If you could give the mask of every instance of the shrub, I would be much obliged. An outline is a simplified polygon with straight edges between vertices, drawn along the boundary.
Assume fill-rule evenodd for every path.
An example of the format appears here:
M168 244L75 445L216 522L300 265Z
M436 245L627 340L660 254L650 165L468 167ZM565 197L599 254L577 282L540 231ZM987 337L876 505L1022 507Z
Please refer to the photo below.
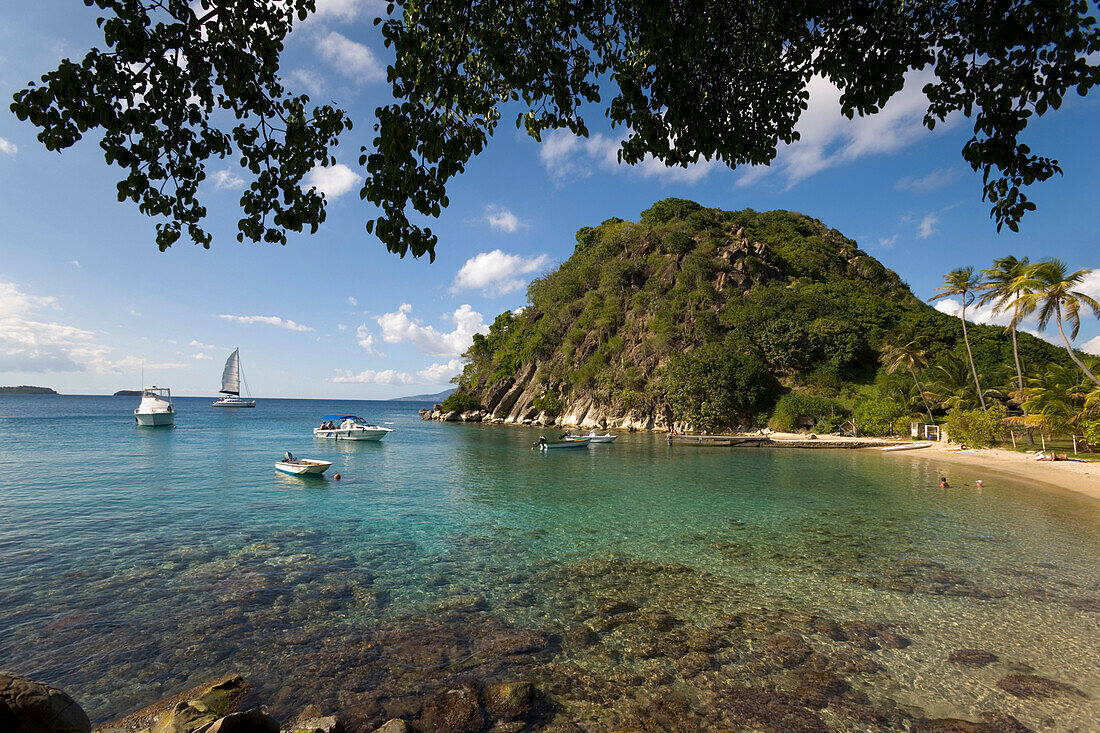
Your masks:
M664 385L675 417L702 429L736 426L747 421L754 423L757 415L771 407L780 389L778 381L758 357L750 353L733 337L728 337L722 342L713 342L687 353L678 354L670 360L664 379Z
M832 432L843 420L847 410L836 400L795 392L791 392L779 398L769 424L772 429L783 432L792 432L798 429L798 419L804 416L813 418L815 422L815 429L824 432Z
M534 407L550 416L556 417L561 413L562 405L560 395L557 391L547 390L541 396L534 398L533 403Z
M452 411L465 412L471 410L480 409L480 404L476 398L466 393L457 391L448 396L443 402L442 407L443 411L447 412Z
M987 447L1003 441L1005 432L1003 421L1007 414L1006 406L999 404L992 404L986 413L979 409L968 410L956 409L948 413L946 423L947 436L953 441L972 447Z
M853 414L858 432L863 435L874 436L883 436L896 433L896 424L899 418L908 418L909 412L906 406L890 400L878 399L869 399L856 404Z

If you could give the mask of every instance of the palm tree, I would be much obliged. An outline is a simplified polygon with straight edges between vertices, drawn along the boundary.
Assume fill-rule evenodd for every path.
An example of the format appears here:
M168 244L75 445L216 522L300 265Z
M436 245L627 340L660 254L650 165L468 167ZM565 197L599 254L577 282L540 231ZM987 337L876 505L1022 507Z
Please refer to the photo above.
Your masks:
M903 367L907 369L912 377L928 415L930 424L935 422L923 390L917 376L917 370L922 369L927 365L926 351L919 346L914 339L910 338L910 334L896 338L894 342L887 342L882 345L880 356L880 361L885 367L888 373L893 374Z
M1006 312L1011 306L1012 320L1006 330L1011 333L1014 359L1017 373L1018 398L1022 404L1025 417L1027 412L1024 390L1024 381L1017 344L1017 324L1028 312L1021 312L1020 296L1028 293L1025 287L1029 262L1028 258L1018 259L1013 255L995 259L992 268L984 270L982 274L984 279L978 288L984 292L979 301L979 306L993 302L995 311Z
M1063 322L1068 322L1071 328L1071 336L1076 339L1080 326L1080 311L1083 304L1100 319L1100 301L1076 289L1091 270L1079 270L1070 274L1064 261L1053 258L1028 266L1026 277L1019 282L1021 293L1011 305L1016 313L1037 312L1039 328L1044 330L1053 316L1070 358L1095 384L1100 385L1100 381L1074 351L1064 329Z
M1089 384L1083 381L1078 370L1066 365L1050 363L1043 374L1030 378L1031 387L1028 391L1027 405L1032 414L1042 418L1047 428L1052 432L1071 432L1073 427L1085 414L1089 392Z
M966 321L966 308L974 299L974 292L980 285L980 280L974 273L973 267L964 267L952 271L944 275L945 284L937 289L935 295L928 300L932 301L959 294L962 305L961 316L964 339L973 378L982 410L986 410L984 398L969 342Z
M949 352L939 355L931 369L931 376L927 383L927 396L945 411L957 409L972 409L979 405L968 362ZM988 388L983 394L991 399L999 399L1003 397L1000 391Z

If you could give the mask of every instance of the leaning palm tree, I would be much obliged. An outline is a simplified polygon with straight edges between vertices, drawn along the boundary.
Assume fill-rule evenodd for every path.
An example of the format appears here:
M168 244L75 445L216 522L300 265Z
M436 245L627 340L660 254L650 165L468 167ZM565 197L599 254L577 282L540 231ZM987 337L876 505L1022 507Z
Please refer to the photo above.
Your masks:
M880 361L886 369L888 373L892 374L903 368L907 369L912 377L928 415L930 424L935 422L931 412L929 404L917 376L917 370L922 369L927 365L926 352L907 334L882 345L880 353Z
M1017 374L1018 398L1021 404L1026 405L1024 382L1017 342L1017 324L1029 313L1021 310L1020 296L1027 294L1026 284L1029 261L1027 257L1020 259L1011 255L994 260L993 267L982 272L983 280L977 288L983 292L978 305L994 304L995 312L1011 312L1012 320L1006 329L1011 333L1014 359ZM1026 406L1022 409L1027 416Z
M973 378L982 411L986 410L985 402L968 337L966 322L966 308L975 298L974 292L980 285L980 279L974 273L973 267L964 267L952 271L944 275L944 285L936 289L936 294L928 300L932 301L952 296L959 295L962 304L961 315L964 339Z
M1095 384L1100 385L1100 380L1075 353L1064 329L1064 322L1068 322L1072 338L1077 338L1080 326L1080 312L1083 305L1100 319L1100 302L1085 293L1075 289L1092 270L1080 270L1070 274L1064 261L1055 258L1029 265L1026 276L1019 284L1024 292L1009 306L1013 307L1018 303L1017 313L1037 312L1039 329L1045 329L1053 316L1070 358Z

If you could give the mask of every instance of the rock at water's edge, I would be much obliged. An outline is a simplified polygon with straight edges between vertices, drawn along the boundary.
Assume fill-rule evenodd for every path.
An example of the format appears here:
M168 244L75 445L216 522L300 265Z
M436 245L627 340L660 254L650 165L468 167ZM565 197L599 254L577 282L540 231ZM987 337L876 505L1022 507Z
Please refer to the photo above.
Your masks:
M60 689L7 672L0 672L0 731L17 731L21 733L90 733L91 723L86 714L74 700Z

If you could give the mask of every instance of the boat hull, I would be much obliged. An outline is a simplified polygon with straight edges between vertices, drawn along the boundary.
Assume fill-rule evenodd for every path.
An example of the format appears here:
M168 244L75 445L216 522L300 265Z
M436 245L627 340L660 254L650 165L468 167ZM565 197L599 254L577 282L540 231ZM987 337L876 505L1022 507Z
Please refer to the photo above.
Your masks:
M173 426L175 412L163 412L141 413L135 411L135 417L138 425L148 427L156 427Z
M550 450L584 448L589 445L589 438L575 439L558 442L549 442L537 444L541 450Z
M358 430L353 429L349 430L323 430L319 428L314 428L314 438L338 440L365 441L381 441L391 430L382 428Z
M223 399L212 402L212 406L216 407L231 408L254 408L256 404L255 400L229 400Z
M307 460L300 460L293 462L277 462L274 464L277 471L287 474L294 475L321 475L331 467L332 463L327 461Z
M931 443L924 442L926 443L902 444L892 446L888 446L881 449L884 452L893 452L926 448L930 447Z

